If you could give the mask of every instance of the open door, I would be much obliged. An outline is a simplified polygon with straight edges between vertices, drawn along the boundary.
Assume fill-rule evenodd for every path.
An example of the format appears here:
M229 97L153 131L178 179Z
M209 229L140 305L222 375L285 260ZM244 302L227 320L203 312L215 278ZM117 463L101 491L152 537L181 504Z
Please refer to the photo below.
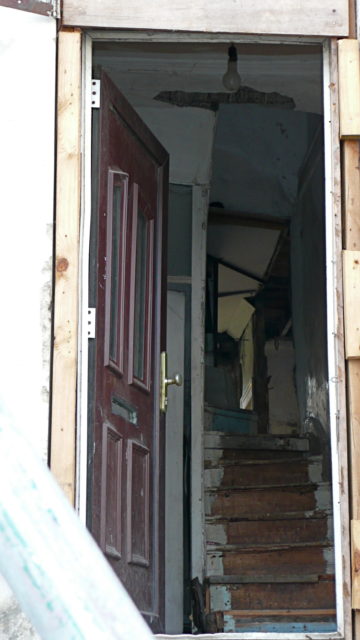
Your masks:
M163 419L159 407L160 353L165 344L165 299L163 281L166 254L164 240L164 209L167 203L168 155L107 76L102 72L100 109L94 117L94 157L94 171L93 240L92 296L97 310L95 343L92 366L93 383L89 399L90 413L93 417L93 437L89 448L91 487L89 526L114 570L154 631L163 630L164 570L164 492L163 488L164 464Z

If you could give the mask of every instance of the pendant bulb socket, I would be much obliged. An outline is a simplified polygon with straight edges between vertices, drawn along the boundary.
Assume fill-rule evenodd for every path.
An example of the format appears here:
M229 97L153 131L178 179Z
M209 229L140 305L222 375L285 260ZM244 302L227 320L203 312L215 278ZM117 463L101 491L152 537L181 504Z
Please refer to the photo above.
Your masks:
M222 79L223 85L228 91L235 92L240 88L241 84L241 78L237 70L237 50L234 45L230 45L228 49L228 59L227 70Z

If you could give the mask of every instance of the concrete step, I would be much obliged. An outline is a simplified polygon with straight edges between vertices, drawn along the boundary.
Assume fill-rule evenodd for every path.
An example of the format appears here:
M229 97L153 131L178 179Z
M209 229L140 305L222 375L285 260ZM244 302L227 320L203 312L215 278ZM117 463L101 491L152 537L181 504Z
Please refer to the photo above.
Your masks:
M255 516L269 514L276 515L280 513L293 511L307 511L330 508L331 504L330 483L313 484L308 483L292 486L281 486L221 489L206 489L205 494L205 516L219 516L251 519Z
M326 514L322 513L320 517L313 515L313 517L308 517L259 520L243 520L235 521L227 520L206 522L206 535L207 545L216 544L249 544L253 543L260 544L271 544L275 540L278 544L293 542L316 542L332 540L333 536L332 518Z
M224 434L223 432L205 432L204 439L205 448L214 449L238 449L258 451L260 450L273 451L288 451L307 452L309 449L309 442L307 438L303 437L298 437L271 435L260 435L262 436Z
M335 583L332 575L331 579L308 583L257 583L220 585L210 584L207 589L207 602L209 602L211 611L244 610L312 609L315 602L318 609L335 609Z
M231 575L255 575L271 577L276 573L283 575L290 575L294 574L298 576L312 574L325 575L334 573L334 564L333 547L327 543L305 543L296 545L270 546L242 548L228 548L208 549L206 556L206 576Z
M253 487L265 485L272 485L297 484L311 482L321 482L322 478L322 466L320 456L312 459L292 459L288 461L284 460L252 460L250 465L248 461L235 463L230 463L215 465L205 469L204 474L205 488L230 488L238 486L244 486Z

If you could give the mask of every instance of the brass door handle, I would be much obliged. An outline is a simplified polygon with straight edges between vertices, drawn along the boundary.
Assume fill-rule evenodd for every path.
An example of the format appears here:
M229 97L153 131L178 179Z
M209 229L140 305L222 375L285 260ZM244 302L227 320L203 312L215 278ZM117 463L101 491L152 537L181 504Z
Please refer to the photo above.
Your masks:
M165 382L166 386L174 385L179 386L181 386L183 382L183 379L181 374L177 373L178 374L174 374L174 377L169 379L165 379Z
M166 413L168 399L167 395L167 390L170 385L182 386L183 380L181 374L177 373L171 378L167 378L167 355L166 351L161 353L160 392L160 410Z

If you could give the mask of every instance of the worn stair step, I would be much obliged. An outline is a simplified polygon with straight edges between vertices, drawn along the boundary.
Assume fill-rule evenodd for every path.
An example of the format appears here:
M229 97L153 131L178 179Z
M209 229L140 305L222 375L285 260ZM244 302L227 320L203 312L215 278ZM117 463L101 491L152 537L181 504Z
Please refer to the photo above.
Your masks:
M278 572L273 574L261 575L254 573L247 575L240 574L238 575L214 575L206 577L206 584L213 585L230 585L260 583L272 584L275 583L289 584L306 583L316 583L322 580L333 580L335 579L334 575L328 574L324 575L312 574L297 574L293 572L289 574L282 574Z
M327 516L332 516L332 507L323 509L292 511L286 511L274 514L272 513L262 513L258 514L249 512L243 516L239 516L207 515L205 519L207 524L216 524L230 522L252 521L257 522L265 521L277 520L279 520L309 518L321 518Z
M334 558L333 547L319 543L318 545L301 545L279 549L275 548L251 549L220 551L208 550L206 555L207 575L255 575L270 576L277 572L282 575L302 575L315 574L322 575L334 573Z
M242 454L244 451L235 449L226 449L222 451L217 449L208 449L204 452L210 454L211 459L205 461L204 468L207 469L231 467L253 467L276 463L277 464L291 467L294 463L299 463L320 464L323 458L318 455L310 455L305 452L263 451L245 451L246 457L240 457L237 461L227 457L218 459L219 454Z
M205 468L213 466L222 466L228 464L242 464L247 461L251 463L255 460L259 461L266 460L292 461L295 459L306 459L308 452L296 451L272 450L273 451L263 450L256 451L249 449L237 449L227 448L223 449L209 448L204 448L204 464Z
M236 488L228 489L205 490L205 516L215 515L240 517L270 513L274 515L282 512L315 510L316 507L325 508L329 506L331 501L329 484L324 482L325 486L310 483L291 487Z
M215 432L205 432L204 439L205 448L212 449L227 449L262 450L271 451L275 450L282 451L294 451L305 452L309 450L309 443L308 438L304 437L278 436L268 434L261 436L241 435L225 434L221 432Z
M322 541L301 542L289 542L279 543L274 541L268 544L258 543L254 541L248 544L241 543L237 544L207 544L207 553L216 552L226 553L231 552L250 552L255 551L259 552L272 551L276 551L306 547L308 548L321 546L322 547L332 547L331 542L320 540Z
M318 609L326 609L335 608L335 584L333 580L323 580L318 582L308 583L257 583L222 585L209 585L208 590L208 600L211 611L224 610L248 610L309 609L316 607Z
M321 610L312 609L303 611L293 610L280 610L275 613L257 611L259 612L250 611L247 616L245 611L225 611L222 617L223 621L222 626L218 628L218 632L222 631L226 633L236 632L239 633L281 633L285 634L292 633L328 633L335 632L337 628L336 617L336 611L333 609L325 609Z
M313 460L299 459L293 459L291 462L284 464L284 460L277 461L269 460L252 461L252 464L229 464L216 466L204 470L204 482L206 488L230 488L236 486L243 486L254 487L264 485L273 485L296 484L309 482L321 482L322 479L321 475L322 469L321 460L318 458Z
M332 539L332 519L327 516L322 517L282 519L278 520L248 521L226 521L206 524L206 536L207 544L215 543L216 544L250 544L254 542L258 544L269 544L275 541L278 543L293 542L312 542L330 540Z

